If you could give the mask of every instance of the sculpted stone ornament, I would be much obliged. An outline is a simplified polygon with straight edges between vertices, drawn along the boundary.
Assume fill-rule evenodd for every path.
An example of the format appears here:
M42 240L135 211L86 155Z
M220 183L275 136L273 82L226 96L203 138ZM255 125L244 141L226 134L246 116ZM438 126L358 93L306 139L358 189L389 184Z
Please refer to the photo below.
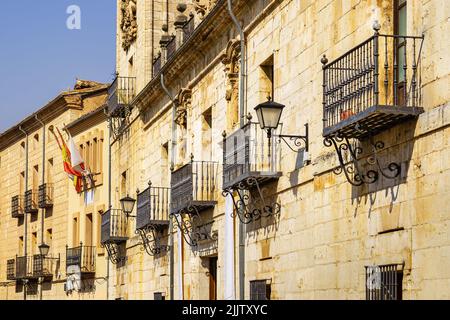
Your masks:
M136 40L137 36L137 18L136 14L137 10L137 5L136 7L137 0L121 0L121 15L120 28L122 32L122 48L126 51L128 50L132 43Z

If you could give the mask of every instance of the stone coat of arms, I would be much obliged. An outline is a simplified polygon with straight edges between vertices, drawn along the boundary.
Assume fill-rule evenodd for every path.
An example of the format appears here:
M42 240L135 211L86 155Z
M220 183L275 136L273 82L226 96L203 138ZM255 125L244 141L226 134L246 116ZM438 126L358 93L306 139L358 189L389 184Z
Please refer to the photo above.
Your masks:
M137 0L121 0L121 13L120 28L122 32L122 47L124 50L128 50L132 43L136 40L137 36L137 18L136 14L137 10Z

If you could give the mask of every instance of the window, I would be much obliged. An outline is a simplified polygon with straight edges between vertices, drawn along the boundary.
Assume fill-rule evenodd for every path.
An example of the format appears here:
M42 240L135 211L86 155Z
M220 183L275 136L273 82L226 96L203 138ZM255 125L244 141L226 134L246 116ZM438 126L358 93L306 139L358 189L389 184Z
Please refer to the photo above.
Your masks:
M33 232L32 234L31 245L31 254L34 255L39 254L38 249L37 240L38 242L37 236L37 232Z
M395 264L389 264L391 265L370 266L366 266L366 300L402 300L403 265Z
M52 158L48 160L47 171L47 182L48 184L52 184L53 182L53 158Z
M23 158L25 157L26 149L26 144L23 140L23 142L21 142L20 147L21 145L20 150L20 157Z
M94 234L93 225L93 219L92 214L88 214L86 215L85 224L85 239L84 244L87 246L92 246L93 244L93 232Z
M24 238L25 237L21 236L19 238L18 248L19 246L18 251L19 254L17 255L22 256L24 253Z
M167 141L166 143L162 145L161 150L161 182L162 186L166 186L168 185L169 165L169 144Z
M212 159L212 109L210 108L203 113L202 120L202 156L201 160L207 161Z
M39 135L37 134L34 135L33 144L33 150L37 150L39 146Z
M120 194L120 198L127 196L127 173L128 172L124 171L121 176L121 181Z
M33 168L32 184L32 188L33 192L37 192L37 191L39 187L39 166L37 165L36 164Z
M72 227L73 235L72 239L73 245L74 247L78 245L80 241L79 240L78 220L78 217L74 217L73 220Z
M19 178L19 195L22 196L25 192L25 172L21 172Z
M270 300L271 292L271 285L268 280L253 280L255 281L250 281L250 300Z
M406 96L405 92L406 80L406 72L404 68L406 64L406 42L404 38L396 38L394 42L397 67L396 75L398 84L398 89L399 105L403 105L406 101L405 102ZM394 34L406 36L407 34L407 0L395 0L394 5Z
M274 59L273 54L265 61L260 65L260 98L261 102L266 101L269 95L273 101L274 99Z
M52 250L52 245L53 233L51 228L49 229L47 229L45 235L45 243L50 246L50 250Z

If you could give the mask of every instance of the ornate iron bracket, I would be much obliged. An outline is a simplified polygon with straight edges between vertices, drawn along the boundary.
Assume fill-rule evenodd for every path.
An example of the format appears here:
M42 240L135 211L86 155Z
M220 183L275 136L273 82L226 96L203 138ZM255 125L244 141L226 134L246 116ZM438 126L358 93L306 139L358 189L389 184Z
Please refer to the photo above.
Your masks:
M325 137L323 142L326 147L334 146L340 166L332 170L337 175L344 173L348 182L355 186L360 186L364 184L372 184L378 181L380 174L386 178L390 179L394 179L399 176L401 172L401 168L400 164L393 162L388 164L387 168L383 168L377 154L380 150L384 149L385 145L384 142L380 141L375 142L371 136L369 141L372 148L372 154L367 157L366 162L372 166L370 169L364 170L361 165L361 160L359 157L363 152L362 147L357 145L358 140L354 140L352 144L349 138L341 134L338 134L333 136ZM346 159L346 152L350 158L348 162Z
M250 177L232 187L223 190L222 194L224 197L231 196L235 210L236 211L232 214L233 218L237 215L240 221L245 225L258 220L263 217L267 217L279 214L281 207L279 203L275 202L271 203L267 203L262 190L256 178ZM252 192L249 190L254 190L253 194L256 194L256 197L252 197ZM237 194L237 199L234 195L235 191Z
M109 118L109 120L108 118L109 124L108 125L111 130L113 140L115 140L121 137L126 130L130 122L131 110L129 106L124 106L122 110L119 112L121 112L120 116L113 116L109 114L107 114Z
M298 153L302 150L309 151L309 129L308 124L305 124L305 134L304 136L294 135L272 135L280 140L279 141L279 142L283 141L291 150Z
M154 256L166 252L170 250L170 246L161 244L161 239L164 226L151 224L144 228L136 230L136 234L140 235L142 242L142 247L141 249L146 251L150 256Z
M209 240L213 241L217 240L217 234L212 232L208 229L208 225L211 225L212 222L208 223L204 223L202 219L196 206L190 206L186 209L182 209L177 213L169 215L176 221L176 224L181 231L182 234L185 241L189 246L194 247L198 246L199 242L202 241Z
M125 257L121 257L119 247L117 243L111 242L106 242L101 245L104 249L105 247L108 253L108 257L111 262L111 263L116 264L125 260Z

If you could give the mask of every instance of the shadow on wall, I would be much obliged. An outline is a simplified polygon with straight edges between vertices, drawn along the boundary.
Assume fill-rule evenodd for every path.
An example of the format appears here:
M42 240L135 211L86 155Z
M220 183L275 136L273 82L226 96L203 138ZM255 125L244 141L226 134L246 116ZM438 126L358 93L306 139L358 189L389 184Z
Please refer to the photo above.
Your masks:
M364 183L359 186L352 185L352 204L355 205L355 217L360 203L369 204L368 217L370 215L378 197L382 196L379 191L385 191L383 196L389 199L390 204L389 211L391 213L394 203L398 200L399 187L401 184L406 183L415 141L414 137L415 125L418 120L411 120L373 137L373 139L366 139L358 144L362 151L358 163L360 170L369 179L376 180L372 183Z

